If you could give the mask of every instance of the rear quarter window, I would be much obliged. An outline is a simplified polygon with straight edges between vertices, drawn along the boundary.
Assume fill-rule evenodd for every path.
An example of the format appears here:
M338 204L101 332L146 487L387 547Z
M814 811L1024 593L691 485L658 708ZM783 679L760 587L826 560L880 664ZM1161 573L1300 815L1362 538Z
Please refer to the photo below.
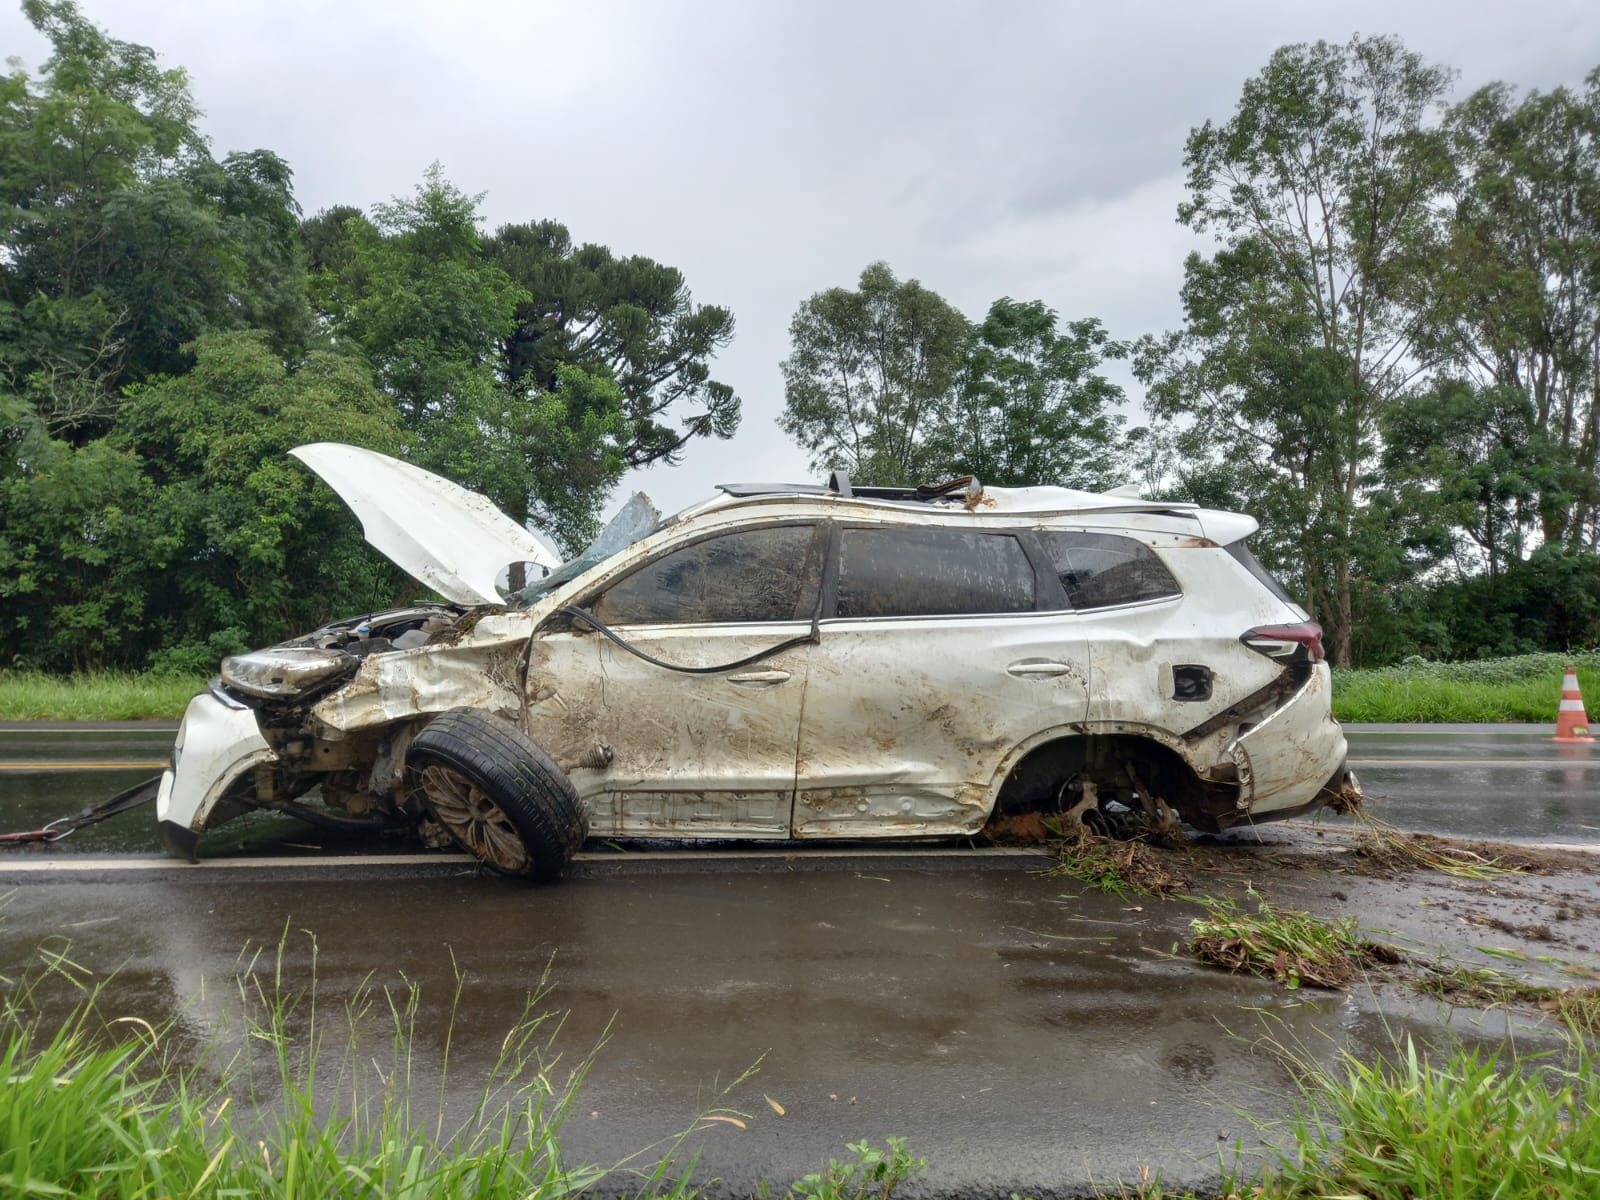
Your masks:
M1038 536L1074 610L1095 609L1172 598L1181 594L1176 580L1151 548L1134 539L1117 535L1085 532L1042 532Z
M1256 579L1269 589L1275 597L1286 604L1295 605L1296 603L1283 585L1254 555L1244 540L1239 540L1225 547L1226 552L1243 566Z
M1036 578L1031 562L1015 535L929 527L844 528L841 535L835 616L845 618L999 614L1034 611L1036 604Z

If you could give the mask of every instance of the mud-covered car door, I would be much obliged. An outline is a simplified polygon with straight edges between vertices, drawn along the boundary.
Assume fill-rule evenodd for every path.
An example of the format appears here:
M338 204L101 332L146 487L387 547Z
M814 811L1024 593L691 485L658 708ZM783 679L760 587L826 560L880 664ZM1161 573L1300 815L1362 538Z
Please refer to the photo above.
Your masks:
M789 831L801 703L807 675L809 634L820 585L820 547L813 548L817 524L789 522L714 534L672 547L578 599L575 605L618 635L614 641L576 617L556 617L529 645L528 731L567 771L589 809L591 835L784 837ZM730 670L703 670L745 659L793 639L803 643Z
M1015 534L928 526L889 525L839 528L835 569L829 571L832 593L812 658L802 723L794 824L796 836L911 836L967 832L980 826L987 815L988 790L1005 754L1032 735L1084 719L1089 679L1087 649L1073 633L1069 614L1040 611L1039 582L1026 539Z

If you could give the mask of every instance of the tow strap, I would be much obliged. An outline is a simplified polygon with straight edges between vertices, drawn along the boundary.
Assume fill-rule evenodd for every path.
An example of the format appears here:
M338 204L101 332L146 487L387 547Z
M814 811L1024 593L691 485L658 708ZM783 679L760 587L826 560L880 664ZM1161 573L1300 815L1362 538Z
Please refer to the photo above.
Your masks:
M80 828L97 823L152 802L156 797L161 777L155 776L117 794L74 815L57 819L38 829L0 834L0 845L11 845L58 841Z

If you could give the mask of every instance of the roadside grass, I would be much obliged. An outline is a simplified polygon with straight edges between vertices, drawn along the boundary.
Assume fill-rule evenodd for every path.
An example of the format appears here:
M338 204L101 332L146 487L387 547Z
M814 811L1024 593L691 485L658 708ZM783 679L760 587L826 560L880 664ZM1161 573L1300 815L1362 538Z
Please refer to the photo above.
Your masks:
M1565 665L1576 665L1580 686L1593 703L1600 704L1600 650L1567 654L1546 653L1447 664L1411 658L1390 668L1333 671L1333 709L1339 721L1385 723L1485 723L1512 722L1555 723Z
M39 672L0 670L0 720L54 719L83 720L175 719L181 715L191 697L206 687L206 677L142 672L86 672L63 677Z
M1392 947L1360 938L1353 918L1332 922L1298 911L1274 908L1252 889L1250 895L1258 901L1256 913L1243 912L1230 900L1218 898L1200 899L1206 915L1192 919L1190 949L1199 961L1234 972L1243 971L1283 982L1288 987L1348 988L1368 965L1394 965L1401 957Z
M369 977L338 1005L318 1000L312 944L312 983L303 994L288 990L284 938L275 958L258 954L244 961L237 977L239 1037L220 1027L195 1046L178 1020L160 1026L103 1012L104 989L59 946L41 954L42 968L0 984L0 1195L118 1200L164 1196L258 1197L348 1197L354 1200L552 1200L598 1190L652 1200L689 1200L711 1181L698 1179L691 1137L715 1129L747 1129L752 1118L724 1103L752 1069L715 1094L679 1132L606 1166L567 1160L559 1137L599 1047L570 1060L560 1046L564 1014L548 1008L548 976L529 996L461 1117L445 1104L452 1049L466 1034L459 1017L465 977L458 968L440 1058L420 1056L420 989L377 987ZM798 1200L884 1200L926 1165L894 1137L883 1151L865 1141L849 1145L850 1155L774 1194ZM66 1020L46 1024L37 996L63 984L82 994Z
M1288 1143L1248 1187L1235 1185L1224 1192L1270 1200L1308 1200L1327 1197L1459 1200L1494 1196L1509 1200L1590 1200L1600 1193L1600 1068L1582 1037L1573 1033L1562 1051L1520 1059L1511 1047L1488 1051L1460 1046L1436 1055L1406 1040L1390 1059L1365 1060L1345 1052L1332 1068L1312 1062L1295 1062L1302 1098L1287 1126Z

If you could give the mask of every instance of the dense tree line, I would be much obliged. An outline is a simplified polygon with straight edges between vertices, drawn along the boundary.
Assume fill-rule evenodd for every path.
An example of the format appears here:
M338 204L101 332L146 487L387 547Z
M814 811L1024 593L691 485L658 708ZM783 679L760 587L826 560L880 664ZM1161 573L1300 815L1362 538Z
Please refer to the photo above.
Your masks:
M1063 319L1042 300L1004 297L973 317L881 262L800 304L792 323L780 426L823 468L878 483L913 483L973 472L989 484L1144 485L1151 494L1243 509L1263 520L1257 548L1326 626L1336 660L1381 662L1412 653L1457 657L1600 641L1600 70L1582 88L1522 93L1498 83L1452 103L1453 74L1387 37L1282 48L1244 88L1232 116L1191 132L1181 221L1215 241L1184 264L1182 329L1119 342L1092 316ZM731 312L696 302L676 268L573 239L552 219L482 229L478 203L432 167L408 197L303 215L288 164L268 149L213 155L184 73L87 22L69 0L24 0L24 12L53 48L35 75L16 65L0 82L0 606L0 667L206 666L222 654L406 596L412 586L366 548L343 506L283 453L301 442L338 439L399 455L477 489L572 550L593 532L601 505L628 467L673 461L693 439L732 435L741 405L710 364L734 333ZM1128 425L1126 397L1105 371L1125 359L1147 391L1145 424Z
M593 534L603 501L628 467L673 461L692 438L729 436L739 424L739 398L710 374L710 360L734 333L728 310L695 303L680 271L645 257L574 242L561 223L544 219L481 233L477 198L462 193L434 166L411 194L367 211L340 206L303 220L287 163L266 149L213 157L183 71L161 68L151 48L115 39L85 20L71 0L24 0L24 12L53 48L36 77L16 66L0 83L0 606L0 667L207 666L222 652L282 638L336 614L390 603L411 586L365 547L348 512L284 453L308 440L340 440L399 455L484 492L516 519L535 521L571 551Z

